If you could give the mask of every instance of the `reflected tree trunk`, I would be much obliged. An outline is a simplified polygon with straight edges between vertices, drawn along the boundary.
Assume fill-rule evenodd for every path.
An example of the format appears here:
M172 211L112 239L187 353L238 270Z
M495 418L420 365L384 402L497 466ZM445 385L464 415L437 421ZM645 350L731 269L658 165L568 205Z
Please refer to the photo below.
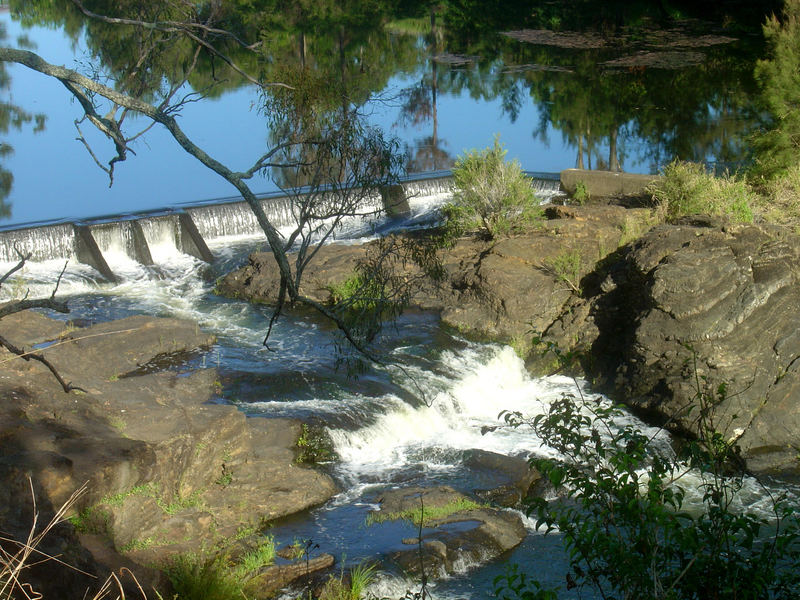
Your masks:
M609 140L609 159L608 163L610 171L620 171L620 166L618 161L617 148L617 138L618 132L616 126L611 129Z

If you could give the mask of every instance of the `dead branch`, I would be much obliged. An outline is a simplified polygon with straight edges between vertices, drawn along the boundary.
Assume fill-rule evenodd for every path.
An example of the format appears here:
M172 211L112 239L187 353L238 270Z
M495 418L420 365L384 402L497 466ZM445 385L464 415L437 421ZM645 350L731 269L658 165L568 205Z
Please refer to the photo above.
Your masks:
M56 368L40 353L36 353L19 348L2 336L0 336L0 347L4 347L11 352L27 361L34 360L46 366L61 386L64 392L68 393L74 390L85 392L87 391L77 386L73 386L70 382L65 381Z

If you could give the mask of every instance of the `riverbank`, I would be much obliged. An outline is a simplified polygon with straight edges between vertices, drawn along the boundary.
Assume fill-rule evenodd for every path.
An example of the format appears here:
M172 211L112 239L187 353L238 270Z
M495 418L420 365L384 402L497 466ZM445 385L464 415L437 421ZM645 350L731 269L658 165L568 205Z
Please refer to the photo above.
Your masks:
M671 416L674 430L691 435L691 412L680 412L696 391L685 385L691 364L712 385L725 380L733 392L719 406L722 432L739 438L750 470L778 474L796 474L794 387L797 383L794 314L800 243L795 235L778 227L731 224L699 217L653 228L649 209L595 206L549 206L541 230L495 242L465 237L443 256L446 279L418 286L412 304L440 314L444 323L469 338L510 342L534 373L549 373L558 366L534 344L533 329L546 341L581 354L583 371L601 388L659 424ZM2 477L6 494L3 521L18 540L25 536L31 520L27 474L32 474L40 510L45 517L86 480L90 487L72 513L72 524L58 528L48 551L70 557L68 562L98 576L127 565L148 585L165 586L162 572L141 565L162 566L170 556L234 546L231 557L265 539L259 532L267 522L324 502L336 492L331 477L294 463L296 442L303 433L299 420L246 418L236 407L212 403L220 386L215 369L198 369L191 359L215 341L190 321L137 317L81 328L26 312L3 320L4 335L19 345L43 347L66 378L87 391L66 395L43 368L14 358L0 382L9 401L3 408ZM428 488L442 503L428 496L426 506L437 509L468 499L458 514L443 516L425 536L426 570L445 574L455 567L467 546L479 562L519 544L521 523L496 508L517 505L536 482L517 460L487 453L470 466L504 480L489 490ZM304 292L322 303L348 277L365 246L330 245L322 249L306 273ZM277 281L271 255L253 254L248 265L218 282L218 290L256 302L271 302ZM34 580L53 595L92 588L96 581L69 570L56 583L47 564ZM418 552L413 537L392 542L402 550L384 558L396 564L414 566ZM260 591L274 590L291 569L283 563L261 572ZM397 494L416 498L424 492L400 485ZM334 557L322 556L319 564L329 566Z
M4 352L0 394L5 400L0 407L0 483L3 494L0 516L5 536L24 541L37 513L40 528L76 489L86 488L68 512L69 521L57 526L38 549L61 559L70 566L48 561L25 570L25 578L47 597L81 597L88 589L91 594L108 574L128 566L146 589L166 589L166 580L159 569L178 554L221 550L233 543L253 543L267 522L326 502L337 490L330 476L295 463L296 443L301 434L301 422L285 419L246 418L236 407L212 403L218 384L216 370L189 368L186 361L209 347L215 340L190 321L136 316L80 329L29 311L3 318L3 335L21 347L47 347L47 356L64 378L85 390L65 394L53 377L38 363L29 364Z

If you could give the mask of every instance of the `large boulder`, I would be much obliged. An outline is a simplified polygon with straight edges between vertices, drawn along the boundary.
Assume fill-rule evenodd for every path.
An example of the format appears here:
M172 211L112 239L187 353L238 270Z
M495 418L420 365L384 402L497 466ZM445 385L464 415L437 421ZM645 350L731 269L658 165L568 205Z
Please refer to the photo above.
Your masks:
M711 425L728 439L737 440L749 467L755 471L797 471L797 441L800 437L800 383L797 360L800 355L800 321L796 308L800 305L800 241L796 236L772 227L749 225L731 226L697 218L692 222L657 227L629 246L599 274L597 285L588 298L574 302L547 331L546 338L568 348L579 342L592 358L586 363L600 385L637 410L686 433L697 434L700 394L705 394L704 404L712 403Z
M446 275L438 282L414 278L411 302L415 307L439 311L444 323L474 337L512 343L524 354L528 351L532 331L543 331L557 318L580 284L581 279L594 269L596 263L648 226L651 211L644 209L624 209L617 205L577 207L548 206L543 226L525 235L495 240L468 237L458 240L454 246L440 255ZM330 245L322 247L305 271L301 287L302 293L323 304L332 300L331 289L353 276L356 264L370 249L370 244L358 245ZM220 279L216 289L221 294L257 302L274 303L279 285L279 273L273 257L267 253L256 253L250 256L248 264ZM409 278L419 272L407 261L403 266Z
M467 496L447 486L429 488L411 487L386 490L379 499L380 510L372 513L373 527L381 527L383 522L404 519L419 510L424 515L421 538L416 527L414 536L398 540L406 547L391 552L389 557L405 574L421 576L423 569L427 577L443 577L466 565L477 565L492 559L516 547L525 537L526 531L518 513L490 508L471 501Z

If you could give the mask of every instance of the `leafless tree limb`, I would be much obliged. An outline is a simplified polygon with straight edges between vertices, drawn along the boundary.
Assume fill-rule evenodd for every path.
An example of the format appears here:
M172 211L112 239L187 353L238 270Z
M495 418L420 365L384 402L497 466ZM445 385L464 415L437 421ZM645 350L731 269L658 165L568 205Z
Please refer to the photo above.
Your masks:
M46 366L61 386L64 392L68 393L74 390L86 392L84 389L73 385L69 382L65 381L53 364L40 353L32 353L16 346L2 336L0 336L0 345L16 355L27 361L32 360L37 361Z

